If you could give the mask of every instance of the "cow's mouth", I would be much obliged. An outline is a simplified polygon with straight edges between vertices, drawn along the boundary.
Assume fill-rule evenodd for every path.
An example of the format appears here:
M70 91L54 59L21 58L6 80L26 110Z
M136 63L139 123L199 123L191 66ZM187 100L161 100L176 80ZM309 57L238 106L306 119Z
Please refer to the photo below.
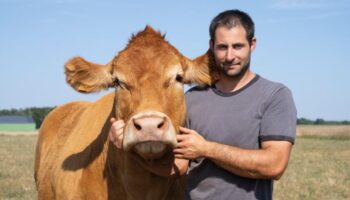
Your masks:
M168 155L171 151L172 148L171 145L160 141L145 141L137 144L132 148L135 152L145 160L149 161L150 160L155 160L162 159Z
M154 111L150 111L137 114L131 117L126 126L124 136L123 145L123 149L127 151L131 150L140 156L144 160L165 160L166 155L171 154L172 156L172 149L176 146L177 142L176 137L176 132L174 127L169 117L163 113L158 112Z

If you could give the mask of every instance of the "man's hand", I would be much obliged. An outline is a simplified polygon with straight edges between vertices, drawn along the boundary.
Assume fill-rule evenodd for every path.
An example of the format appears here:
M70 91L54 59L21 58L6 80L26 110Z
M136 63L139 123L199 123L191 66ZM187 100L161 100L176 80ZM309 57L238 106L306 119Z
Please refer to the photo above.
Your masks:
M117 148L122 149L123 136L123 132L124 130L125 124L123 120L116 120L115 118L111 118L110 122L112 123L111 128L109 132L109 138L110 140Z
M174 150L173 151L175 155L176 158L189 159L195 159L201 157L205 155L207 141L200 135L195 131L193 130L182 127L180 127L180 133L182 134L177 135L178 144Z

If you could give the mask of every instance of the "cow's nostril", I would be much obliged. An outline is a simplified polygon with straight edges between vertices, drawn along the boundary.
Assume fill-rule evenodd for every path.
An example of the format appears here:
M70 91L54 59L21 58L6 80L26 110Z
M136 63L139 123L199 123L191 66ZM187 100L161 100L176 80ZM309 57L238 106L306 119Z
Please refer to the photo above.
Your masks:
M137 130L141 130L142 128L140 125L134 122L134 126Z
M134 118L132 122L132 129L140 133L145 133L160 134L160 135L166 132L169 125L169 123L165 117L160 116L154 116L150 115L152 116L145 116L137 118Z
M159 129L161 129L164 125L165 122L164 121L160 123L157 127Z

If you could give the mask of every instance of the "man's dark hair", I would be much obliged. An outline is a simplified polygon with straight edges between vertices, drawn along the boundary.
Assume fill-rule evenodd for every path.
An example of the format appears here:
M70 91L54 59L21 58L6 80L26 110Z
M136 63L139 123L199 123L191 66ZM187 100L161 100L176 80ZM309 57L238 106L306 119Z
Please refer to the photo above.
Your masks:
M215 32L218 27L225 27L229 29L230 29L238 25L239 25L243 26L246 32L246 36L249 43L250 44L254 35L255 28L254 27L254 23L250 16L246 13L242 11L236 9L234 10L229 10L219 13L211 22L209 29L210 37L211 41L215 42Z

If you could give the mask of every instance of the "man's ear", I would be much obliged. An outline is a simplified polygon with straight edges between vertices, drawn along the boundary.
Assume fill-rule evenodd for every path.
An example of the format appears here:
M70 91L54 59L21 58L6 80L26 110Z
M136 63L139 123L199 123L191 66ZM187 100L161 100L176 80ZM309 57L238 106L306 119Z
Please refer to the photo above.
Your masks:
M113 84L112 71L112 62L106 65L102 65L91 63L87 61L80 57L75 57L68 61L65 65L65 71L66 79L67 83L71 85L75 90L79 92L86 93L98 92L104 89L106 89Z
M250 46L251 52L253 52L254 51L256 47L257 41L256 37L253 37L251 41Z
M219 77L219 75L214 59L214 57L211 50L209 49L206 53L201 56L198 57L193 60L190 60L186 58L184 59L185 65L184 63L185 67L184 72L185 70L184 79L184 83L189 84L196 84L200 86L211 85L217 81Z
M214 52L214 40L210 39L209 41L209 45L210 49L208 50L212 50L210 51Z

